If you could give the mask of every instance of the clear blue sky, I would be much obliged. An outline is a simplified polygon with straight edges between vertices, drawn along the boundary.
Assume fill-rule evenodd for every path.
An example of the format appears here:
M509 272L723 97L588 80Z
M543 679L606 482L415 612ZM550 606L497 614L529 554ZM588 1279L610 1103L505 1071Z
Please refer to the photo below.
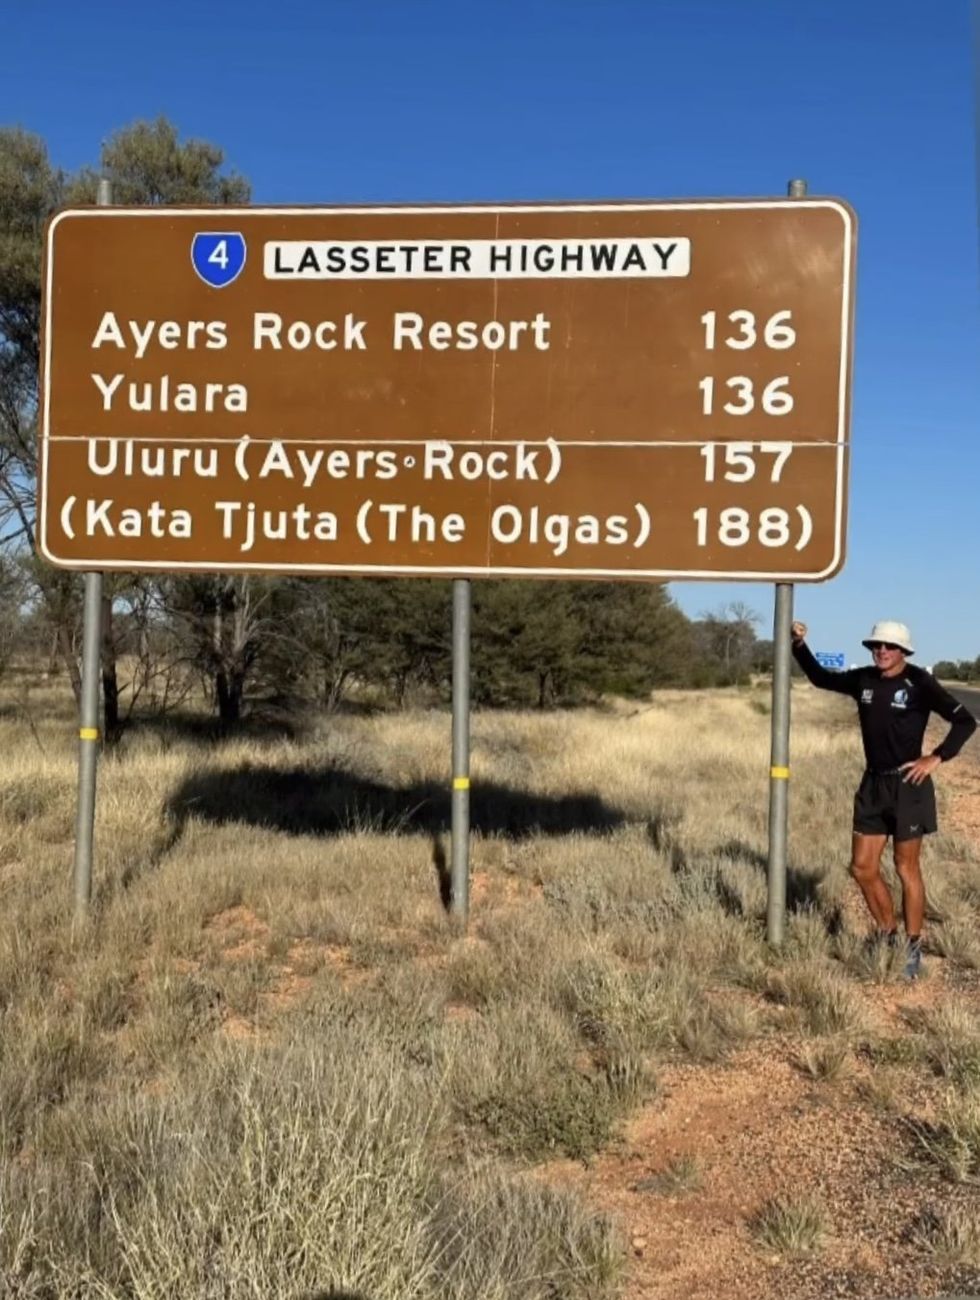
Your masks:
M275 3L176 0L150 5L114 0L39 0L6 8L2 118L42 134L56 163L68 168L97 161L100 139L137 118L166 114L185 133L219 142L233 167L251 178L256 202L526 200L783 194L789 177L806 177L812 193L842 195L858 210L860 225L849 556L843 575L827 584L797 587L796 612L812 625L812 645L863 659L860 640L876 617L908 621L924 661L980 654L980 441L975 74L968 0L510 0L493 4L384 0L279 0ZM771 587L674 584L675 599L691 614L740 598L763 614L762 634L771 622Z

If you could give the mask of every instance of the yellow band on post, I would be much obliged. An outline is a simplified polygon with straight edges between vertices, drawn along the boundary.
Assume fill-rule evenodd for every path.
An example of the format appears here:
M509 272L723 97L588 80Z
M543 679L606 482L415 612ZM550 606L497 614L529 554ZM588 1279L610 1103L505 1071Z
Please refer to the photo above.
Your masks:
M80 728L79 735L82 740L98 740L99 736L99 732L97 728Z
M457 777L453 779L453 788L457 790L468 790L470 787L470 779L467 777Z
M790 776L790 770L788 767L776 766L772 766L770 770L771 778L788 780Z

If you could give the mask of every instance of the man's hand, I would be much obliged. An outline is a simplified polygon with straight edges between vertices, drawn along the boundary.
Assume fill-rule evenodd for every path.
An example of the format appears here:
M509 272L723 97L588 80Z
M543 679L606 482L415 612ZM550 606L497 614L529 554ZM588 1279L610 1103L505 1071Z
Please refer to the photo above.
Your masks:
M805 640L807 632L807 625L799 621L794 621L791 625L791 636L793 643L798 645Z
M934 754L923 756L917 760L907 762L898 769L903 772L903 782L919 785L933 773L941 764L942 760Z

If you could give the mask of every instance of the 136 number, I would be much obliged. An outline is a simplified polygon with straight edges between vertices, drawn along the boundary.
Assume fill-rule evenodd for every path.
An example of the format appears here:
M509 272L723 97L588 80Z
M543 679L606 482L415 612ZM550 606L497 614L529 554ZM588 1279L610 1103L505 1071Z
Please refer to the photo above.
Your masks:
M755 410L756 404L755 386L751 378L744 376L735 376L724 381L725 387L736 392L737 400L724 402L722 409L728 414L735 416L744 416ZM794 400L786 388L790 376L779 376L768 383L763 390L760 401L763 412L769 415L781 416L793 410ZM714 414L715 394L715 379L709 376L702 379L699 384L702 395L702 412L706 415Z
M754 346L758 341L757 321L754 312L738 309L729 313L726 318L738 331L728 335L723 341L726 347L736 350L746 350ZM771 349L782 350L792 347L796 341L796 331L790 323L792 315L791 310L783 310L776 313L765 322L762 332L762 338L765 346ZM705 346L708 351L716 347L717 313L713 310L706 313L700 318L705 330Z

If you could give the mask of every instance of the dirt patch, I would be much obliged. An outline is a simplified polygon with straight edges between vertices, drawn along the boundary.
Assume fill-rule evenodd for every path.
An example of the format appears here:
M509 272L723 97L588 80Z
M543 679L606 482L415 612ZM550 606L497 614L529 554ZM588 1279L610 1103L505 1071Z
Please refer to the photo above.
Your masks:
M729 1066L705 1067L673 1066L663 1073L664 1099L641 1114L625 1129L622 1151L598 1159L592 1169L569 1174L590 1197L627 1224L634 1255L625 1297L752 1297L784 1290L782 1258L755 1245L749 1222L769 1197L820 1193L844 1180L851 1186L868 1178L866 1152L880 1145L879 1123L853 1106L833 1105L835 1128L850 1141L825 1141L830 1099L802 1077L784 1049L750 1049ZM857 1267L869 1252L855 1252L852 1228L845 1219L829 1246L836 1267ZM647 1189L684 1160L697 1171L698 1187L665 1195Z
M216 914L209 919L203 928L207 931L223 935L230 933L234 935L243 934L259 937L268 935L268 927L251 909L244 906L235 906Z
M472 908L487 910L491 907L506 907L525 903L530 896L539 896L543 893L541 886L525 880L514 874L494 874L481 870L476 870L471 874L470 891L470 903Z
M261 959L265 954L269 928L251 909L243 906L235 906L215 915L203 926L206 933L216 936L223 945L221 956L227 961L238 962Z
M241 1016L235 1015L229 1015L224 1020L221 1027L223 1034L230 1039L237 1041L253 1042L260 1038L259 1031L251 1021Z
M907 1115L929 1116L932 1103L927 1079L899 1090L895 1111L869 1103L868 1093L879 1072L870 1061L854 1056L835 1082L816 1082L800 1067L802 1041L783 1037L754 1045L722 1065L674 1064L660 1070L661 1094L624 1126L619 1144L586 1166L557 1161L539 1172L541 1177L578 1188L592 1206L617 1218L631 1248L623 1300L694 1300L715 1295L730 1300L812 1300L829 1296L875 1297L980 1292L980 1278L943 1270L927 1251L909 1249L918 1219L929 1208L969 1202L976 1193L957 1190L911 1160ZM795 1261L759 1244L751 1229L754 1217L770 1197L811 1198L823 1213L826 1228L819 1251ZM912 986L890 983L862 985L861 993L877 1032L887 1037L909 1032L903 1012L936 1005L951 991L949 963L931 955L927 978ZM940 773L948 793L948 827L980 848L980 754L969 751Z
M550 1166L545 1176L576 1187L592 1205L615 1217L624 1229L631 1251L623 1300L699 1300L710 1295L740 1300L934 1293L941 1271L904 1254L904 1241L925 1206L944 1203L947 1191L933 1178L909 1178L896 1158L902 1120L867 1105L862 1090L870 1068L856 1064L842 1082L817 1083L803 1075L790 1042L754 1046L723 1066L671 1066L662 1072L663 1095L626 1126L620 1144L585 1168L566 1162ZM826 1228L818 1252L793 1260L758 1242L751 1229L755 1215L774 1197L812 1200L822 1211ZM693 1186L671 1191L671 1171L686 1167Z

